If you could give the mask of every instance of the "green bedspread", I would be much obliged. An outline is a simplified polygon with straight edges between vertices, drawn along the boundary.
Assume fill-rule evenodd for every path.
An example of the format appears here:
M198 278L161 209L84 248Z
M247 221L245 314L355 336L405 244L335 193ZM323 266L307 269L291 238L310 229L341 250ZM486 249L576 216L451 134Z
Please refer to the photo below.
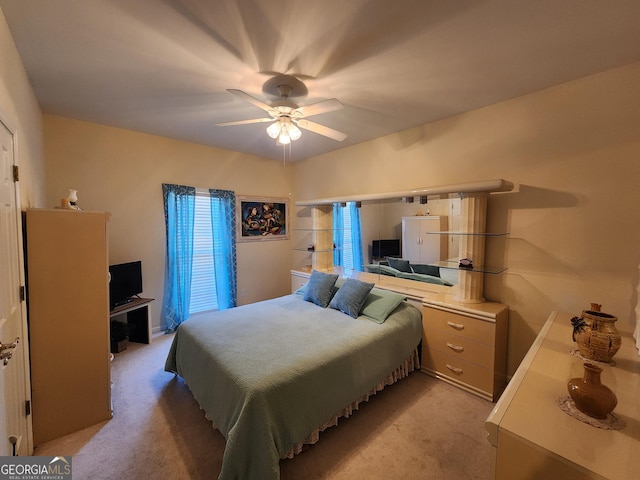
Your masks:
M199 404L226 438L226 443L220 479L279 479L279 459L294 446L349 404L367 393L408 358L421 340L421 315L418 309L403 302L384 323L379 324L362 317L354 319L336 310L321 307L303 300L300 295L290 295L219 312L195 314L177 329L165 366L166 371L175 372L183 378Z

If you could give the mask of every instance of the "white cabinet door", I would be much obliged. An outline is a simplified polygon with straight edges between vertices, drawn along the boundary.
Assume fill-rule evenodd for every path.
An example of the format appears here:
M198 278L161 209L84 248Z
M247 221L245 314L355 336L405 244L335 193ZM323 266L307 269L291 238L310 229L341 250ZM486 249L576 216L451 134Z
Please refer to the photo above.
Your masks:
M427 264L437 262L443 259L445 253L442 249L443 239L441 235L429 235L428 232L437 232L442 231L442 225L446 221L446 217L434 216L427 216L425 217L403 217L402 222L402 237L403 249L402 253L403 257L413 263Z
M418 218L402 218L402 258L408 260L412 263L421 263L421 246L420 223Z

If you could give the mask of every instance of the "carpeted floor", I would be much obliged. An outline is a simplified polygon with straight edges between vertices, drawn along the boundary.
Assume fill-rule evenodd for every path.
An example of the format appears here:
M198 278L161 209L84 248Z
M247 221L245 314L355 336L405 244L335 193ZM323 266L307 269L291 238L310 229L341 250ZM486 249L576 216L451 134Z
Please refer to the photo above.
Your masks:
M490 475L490 449L483 423L494 404L415 371L409 377L379 393L350 417L322 433L319 442L293 459L281 461L281 480L316 479L349 480L361 478L376 479L487 480ZM115 356L112 367L114 417L110 420L38 446L34 455L72 455L73 479L216 479L219 473L224 445L224 437L211 427L181 379L163 371L165 357L172 339L172 335L157 335L151 345L130 344L127 350Z

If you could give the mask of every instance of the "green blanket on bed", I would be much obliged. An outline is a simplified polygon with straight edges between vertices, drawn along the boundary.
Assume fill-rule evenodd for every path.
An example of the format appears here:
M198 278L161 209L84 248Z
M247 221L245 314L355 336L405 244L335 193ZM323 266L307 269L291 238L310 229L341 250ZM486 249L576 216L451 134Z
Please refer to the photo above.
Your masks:
M184 379L197 401L227 440L220 479L279 479L279 459L294 446L352 402L368 392L407 359L421 340L421 315L418 309L403 302L384 323L379 324L362 317L354 319L336 310L320 307L305 301L298 295L290 295L219 312L195 314L177 329L164 370L177 373Z

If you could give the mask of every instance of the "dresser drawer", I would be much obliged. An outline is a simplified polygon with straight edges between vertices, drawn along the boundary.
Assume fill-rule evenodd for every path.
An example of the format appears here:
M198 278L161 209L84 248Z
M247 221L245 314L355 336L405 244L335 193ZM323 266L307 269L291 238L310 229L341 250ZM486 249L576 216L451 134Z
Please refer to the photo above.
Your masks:
M492 395L494 388L494 371L476 364L463 360L458 357L444 353L440 351L426 348L423 348L422 369L429 374L441 374L456 382L465 384Z
M495 344L495 323L482 320L460 314L457 314L433 308L424 307L423 312L423 328L434 328L467 338L492 346Z
M447 331L425 326L423 330L423 348L440 351L448 354L458 359L474 363L482 366L490 370L494 369L494 360L495 350L493 346L471 340L467 337L457 335Z

